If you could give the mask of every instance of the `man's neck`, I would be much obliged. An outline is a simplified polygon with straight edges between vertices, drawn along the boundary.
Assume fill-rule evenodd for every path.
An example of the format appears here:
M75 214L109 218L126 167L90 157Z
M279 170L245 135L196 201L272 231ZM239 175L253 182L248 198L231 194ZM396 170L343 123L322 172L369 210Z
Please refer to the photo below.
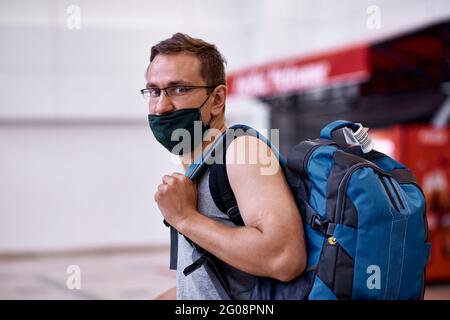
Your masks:
M193 152L179 156L184 169L186 171L189 166L194 162L195 158L201 155L206 153L206 152L212 145L217 137L217 136L213 138L212 136L208 134L202 142L202 144L197 147ZM218 128L217 127L211 128L218 130L222 133L227 129L227 125L224 121L221 126Z

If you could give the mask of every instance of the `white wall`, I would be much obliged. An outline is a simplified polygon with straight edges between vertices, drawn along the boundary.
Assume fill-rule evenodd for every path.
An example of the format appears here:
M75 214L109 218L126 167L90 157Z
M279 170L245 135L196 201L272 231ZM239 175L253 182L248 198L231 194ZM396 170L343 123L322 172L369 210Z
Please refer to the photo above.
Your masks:
M162 147L158 147L144 121L135 123L109 124L39 124L33 123L17 126L0 126L0 149L2 153L0 160L0 251L82 248L89 246L104 246L141 245L146 243L167 244L167 229L163 226L161 217L153 200L153 196L162 174L180 170L179 166L167 160L167 156Z
M146 106L137 91L144 85L143 74L148 61L151 45L179 31L216 43L228 60L228 70L287 56L302 54L381 37L450 15L448 0L371 1L361 0L334 1L264 0L191 1L177 0L156 1L82 0L0 0L0 252L9 251L65 249L84 247L168 243L168 235L153 200L153 193L163 174L179 169L152 137L146 122ZM241 101L233 99L227 105L229 122L245 122L262 129L267 123L267 112L251 100ZM374 4L381 8L381 30L371 30L366 27L367 7ZM81 28L73 30L67 28L67 7L73 3L81 8Z
M353 43L363 43L372 39L378 39L437 20L450 17L450 2L446 0L350 0L331 1L327 0L280 1L268 0L262 0L248 5L245 16L249 14L249 21L244 23L251 54L250 62L257 63L280 57L311 53L338 47ZM367 22L371 15L367 13L367 8L374 5L380 9L380 29L371 29L367 27Z

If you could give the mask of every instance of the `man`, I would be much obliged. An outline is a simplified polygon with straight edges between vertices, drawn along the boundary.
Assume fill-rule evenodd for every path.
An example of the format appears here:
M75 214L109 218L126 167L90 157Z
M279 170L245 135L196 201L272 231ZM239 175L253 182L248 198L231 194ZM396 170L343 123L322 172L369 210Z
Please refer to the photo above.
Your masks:
M232 223L228 217L216 207L209 192L207 171L196 185L180 173L164 175L154 197L164 219L182 234L222 261L233 299L249 299L256 276L270 277L283 281L288 281L296 277L304 270L306 263L306 252L301 217L278 163L274 174L260 174L265 165L261 160L236 163L235 159L241 155L246 159L255 159L250 154L257 149L250 147L267 148L259 139L247 136L235 138L226 151L226 168L230 184L236 198L245 226L238 227ZM178 33L152 47L150 61L146 74L147 86L141 91L149 100L149 118L150 126L157 140L170 151L180 155L185 170L194 159L194 155L205 151L210 145L210 140L191 139L190 148L178 152L173 151L178 141L172 141L172 133L177 129L185 129L192 133L195 119L201 121L202 134L210 128L224 132L227 128L224 118L227 91L224 68L225 60L213 44ZM203 266L186 277L182 272L184 268L192 263L193 248L183 237L179 235L176 295L177 299L221 299ZM174 288L160 298L175 298ZM277 160L272 152L269 156Z

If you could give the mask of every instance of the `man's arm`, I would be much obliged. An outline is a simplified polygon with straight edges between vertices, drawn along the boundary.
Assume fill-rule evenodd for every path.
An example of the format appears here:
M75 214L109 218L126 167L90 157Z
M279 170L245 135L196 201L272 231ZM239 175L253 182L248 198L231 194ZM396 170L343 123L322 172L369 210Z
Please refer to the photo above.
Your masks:
M207 217L198 212L194 206L189 206L184 203L181 184L188 184L187 178L178 176L172 179L165 176L166 184L177 190L178 200L177 209L178 217L173 217L172 224L180 232L205 249L222 260L236 268L254 275L271 277L284 281L288 281L299 275L304 269L306 265L306 251L301 218L291 192L276 158L263 142L253 137L241 137L235 139L227 151L227 172L231 186L234 192L245 226L241 227L231 227ZM267 167L261 157L254 157L256 145L260 151L264 150L269 152L271 165L276 165L276 170L270 170L273 174L262 174ZM241 159L243 154L248 161L240 161L238 165L234 160L238 155ZM188 194L187 199L193 196ZM251 143L240 143L244 141Z

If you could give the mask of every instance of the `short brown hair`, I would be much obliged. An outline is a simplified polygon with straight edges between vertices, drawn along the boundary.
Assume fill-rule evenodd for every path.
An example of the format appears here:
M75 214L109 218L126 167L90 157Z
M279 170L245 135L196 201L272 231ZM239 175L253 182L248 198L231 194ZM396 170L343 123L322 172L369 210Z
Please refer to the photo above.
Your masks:
M225 69L226 61L215 45L204 41L205 40L193 38L188 35L181 33L176 33L170 38L164 40L153 46L151 49L150 64L158 54L173 54L183 52L187 52L192 53L198 57L200 62L201 67L200 74L208 86L217 86L221 84L226 84Z

